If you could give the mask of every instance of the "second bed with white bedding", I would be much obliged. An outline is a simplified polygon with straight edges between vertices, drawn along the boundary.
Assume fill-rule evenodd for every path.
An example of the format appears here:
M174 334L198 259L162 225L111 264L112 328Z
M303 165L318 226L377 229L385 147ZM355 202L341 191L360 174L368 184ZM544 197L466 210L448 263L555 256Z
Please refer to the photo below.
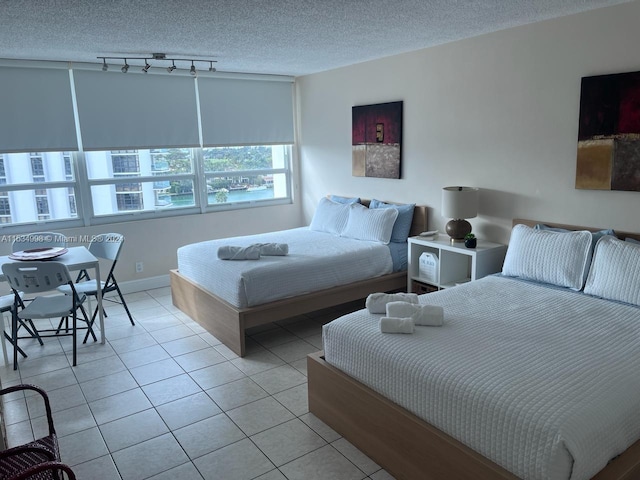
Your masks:
M227 238L188 245L177 250L179 272L236 307L249 307L318 290L329 288L387 274L393 271L393 262L388 245L342 237L323 232L312 231L307 227L249 236ZM224 245L247 246L255 243L287 243L289 255L283 256L263 256L258 260L218 260L217 249Z
M416 327L414 335L382 334L378 327L379 316L362 310L345 316L323 327L325 360L523 479L587 480L640 437L640 311L637 307L595 298L576 292L498 276L493 276L455 288L420 296L420 302L444 306L445 319L443 327Z

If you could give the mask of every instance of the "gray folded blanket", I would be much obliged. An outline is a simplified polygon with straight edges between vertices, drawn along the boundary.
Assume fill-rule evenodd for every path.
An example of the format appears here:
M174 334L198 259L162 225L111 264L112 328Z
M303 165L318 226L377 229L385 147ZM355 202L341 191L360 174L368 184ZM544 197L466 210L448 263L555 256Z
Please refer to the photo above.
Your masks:
M260 248L253 245L247 247L233 246L222 246L218 248L217 254L219 259L226 260L258 260L260 257Z
M288 254L288 244L280 243L258 243L253 245L259 247L261 255L270 256L283 256Z
M288 245L279 243L256 243L246 247L234 246L220 246L217 253L219 259L226 260L259 260L261 255L270 256L283 256L288 254Z

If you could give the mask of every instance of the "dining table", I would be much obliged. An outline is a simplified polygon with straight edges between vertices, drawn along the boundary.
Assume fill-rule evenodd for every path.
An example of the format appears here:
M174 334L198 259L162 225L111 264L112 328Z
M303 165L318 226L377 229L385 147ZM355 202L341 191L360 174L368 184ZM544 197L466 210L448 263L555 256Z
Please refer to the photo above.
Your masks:
M36 261L56 261L65 265L69 271L77 271L87 269L93 269L95 274L95 279L97 286L101 285L99 259L92 254L85 246L75 246L66 248L67 251L61 255L49 259ZM101 343L105 345L104 324L104 315L102 299L102 288L97 288L96 298L99 317ZM6 263L13 262L18 262L22 261L10 257L16 253L10 255L0 256L0 266ZM5 277L0 270L0 281L6 281Z

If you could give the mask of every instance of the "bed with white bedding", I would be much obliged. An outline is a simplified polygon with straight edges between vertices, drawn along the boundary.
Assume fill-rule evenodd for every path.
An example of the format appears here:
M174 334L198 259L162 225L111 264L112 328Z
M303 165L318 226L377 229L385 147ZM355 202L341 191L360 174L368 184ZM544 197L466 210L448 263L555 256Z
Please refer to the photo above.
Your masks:
M245 329L255 326L366 297L372 291L406 289L406 237L427 230L426 207L412 205L408 208L380 202L378 208L368 208L360 203L354 205L322 199L309 227L305 227L263 234L207 241L184 246L178 249L178 269L170 272L173 303L199 323L237 354L241 356L245 354ZM217 257L217 250L224 245L244 247L260 243L278 243L288 245L288 254L283 256L262 256L257 260L222 260Z
M388 274L394 271L391 251L388 245L335 236L329 233L315 231L303 227L290 230L201 242L179 248L177 253L180 272L233 305L240 308L257 306L265 303L361 280ZM284 256L264 256L256 261L236 261L220 260L216 257L219 246L230 245L245 247L257 243L279 243L288 245L288 254ZM209 259L204 263L203 258Z
M640 280L640 247L608 237L601 240L591 258L591 241L578 235L543 237L528 231L514 243L513 233L502 276L489 277L461 286L421 296L420 303L443 306L445 314L443 327L416 327L412 335L381 334L378 324L381 314L371 314L365 309L340 318L323 327L324 355L309 356L309 409L398 478L511 478L565 480L640 478Z

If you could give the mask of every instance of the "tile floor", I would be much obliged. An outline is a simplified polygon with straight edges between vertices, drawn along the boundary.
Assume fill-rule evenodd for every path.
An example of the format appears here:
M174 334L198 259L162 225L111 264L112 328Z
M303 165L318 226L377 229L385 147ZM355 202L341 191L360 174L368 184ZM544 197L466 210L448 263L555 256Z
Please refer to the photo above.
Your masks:
M22 341L30 358L20 360L17 372L10 366L0 367L2 387L24 382L41 385L50 395L63 461L73 466L79 480L198 479L238 480L243 479L280 480L388 480L392 477L338 434L308 412L306 374L306 354L321 349L321 325L361 305L353 304L294 318L251 331L248 340L248 355L241 359L172 305L169 287L126 295L137 326L131 326L121 306L107 303L106 331L108 340L105 345L90 342L78 349L78 366L71 367L71 338L67 337L45 339L44 346ZM43 405L35 396L16 393L6 396L4 406L9 446L20 444L47 433Z

